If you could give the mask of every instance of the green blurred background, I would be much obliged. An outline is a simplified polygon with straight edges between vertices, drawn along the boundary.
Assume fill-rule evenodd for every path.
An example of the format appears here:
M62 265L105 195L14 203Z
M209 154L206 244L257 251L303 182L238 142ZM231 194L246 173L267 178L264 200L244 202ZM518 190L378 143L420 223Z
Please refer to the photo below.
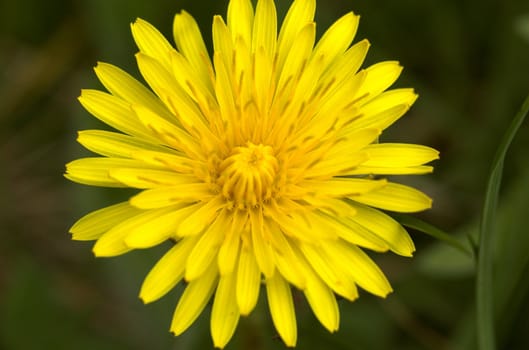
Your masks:
M88 153L75 143L76 130L103 127L75 101L81 88L101 88L91 69L98 60L113 63L138 76L133 55L136 51L128 26L137 16L148 20L170 38L173 14L184 8L196 17L209 44L212 14L225 14L227 1L55 0L1 0L0 11L0 349L211 349L208 312L183 336L174 338L168 330L180 287L152 305L144 306L137 296L144 276L169 245L110 259L94 259L90 243L69 241L68 229L79 216L126 197L126 192L71 184L62 177L65 163ZM525 0L375 0L371 1L319 0L317 18L319 34L338 17L352 10L362 16L357 40L368 37L372 44L367 63L397 58L405 68L397 86L414 86L421 96L411 111L385 134L383 139L431 145L442 152L433 175L402 179L434 197L434 209L419 216L467 242L466 235L475 236L490 164L498 141L529 89L529 2ZM414 259L372 254L391 280L395 291L385 300L363 293L356 303L341 302L341 330L332 336L318 324L302 296L296 299L300 349L475 349L475 270L473 260L423 234L411 231L418 248ZM528 123L519 132L508 156L498 216L494 289L499 349L529 349L529 198ZM228 349L284 349L275 333L262 295L257 309L249 318L243 318ZM278 11L283 15L291 1L277 0Z

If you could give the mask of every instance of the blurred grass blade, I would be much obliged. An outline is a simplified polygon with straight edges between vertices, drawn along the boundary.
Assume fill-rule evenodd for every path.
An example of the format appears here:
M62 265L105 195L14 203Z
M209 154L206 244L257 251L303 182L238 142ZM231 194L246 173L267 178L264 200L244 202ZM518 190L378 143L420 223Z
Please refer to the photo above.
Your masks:
M438 228L415 217L406 215L392 214L393 217L402 225L413 229L429 235L441 241L442 241L459 250L471 258L473 256L472 251L464 244L447 233Z
M515 21L514 26L515 24L515 29L522 38L529 42L529 14L523 14L525 15L520 15Z
M491 350L495 349L494 309L493 282L492 274L493 272L493 235L495 227L496 212L503 167L503 158L494 164L493 169L489 178L482 216L480 230L478 253L477 276L476 289L477 311L476 315L478 344L480 350Z
M476 292L477 304L476 320L478 345L480 350L491 350L495 349L495 341L493 293L493 248L495 224L495 218L505 156L510 145L513 139L523 122L529 110L529 96L527 96L521 108L511 123L500 144L492 164L492 168L488 182L482 214L479 239Z

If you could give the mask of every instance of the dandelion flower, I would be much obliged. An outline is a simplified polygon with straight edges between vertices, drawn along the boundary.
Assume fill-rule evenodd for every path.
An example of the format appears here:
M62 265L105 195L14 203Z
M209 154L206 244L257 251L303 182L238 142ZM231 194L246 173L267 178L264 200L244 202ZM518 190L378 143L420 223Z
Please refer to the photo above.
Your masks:
M279 30L274 0L257 0L255 11L250 0L230 0L226 23L220 15L213 18L213 56L211 60L194 17L183 11L174 18L174 47L150 24L140 19L132 24L132 33L139 50L136 63L149 89L116 66L100 62L94 70L107 91L83 90L79 101L94 116L118 131L82 130L77 141L100 156L70 161L65 176L72 181L93 186L139 188L139 192L127 201L92 212L79 220L71 229L74 240L96 240L93 250L96 256L116 256L134 249L150 248L170 239L174 244L152 269L141 287L140 298L147 303L158 299L183 280L187 284L178 302L170 329L176 336L186 331L212 299L210 326L214 346L223 348L233 335L240 317L252 313L261 292L266 294L272 321L286 346L295 346L297 338L296 318L292 295L292 287L302 292L319 322L332 333L340 326L336 295L352 301L358 297L358 287L383 298L392 290L386 277L363 249L411 256L415 246L404 228L382 211L415 212L430 208L432 199L414 188L386 180L383 175L426 174L433 170L426 164L438 157L438 151L422 145L378 142L380 134L406 112L418 97L411 88L388 90L403 69L396 61L385 61L360 70L370 44L365 40L352 45L360 17L350 12L337 20L316 43L314 16L315 0L294 0Z

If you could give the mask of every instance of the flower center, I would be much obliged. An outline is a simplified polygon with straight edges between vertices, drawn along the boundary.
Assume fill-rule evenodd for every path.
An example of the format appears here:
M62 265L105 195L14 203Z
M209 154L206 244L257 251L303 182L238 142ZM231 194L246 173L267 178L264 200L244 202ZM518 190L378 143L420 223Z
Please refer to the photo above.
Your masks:
M233 201L240 208L244 208L248 206L254 206L272 197L274 183L279 166L276 158L271 147L260 144L258 145L248 142L245 147L237 147L233 148L231 155L222 161L220 165L218 183L220 185L222 193L228 200Z

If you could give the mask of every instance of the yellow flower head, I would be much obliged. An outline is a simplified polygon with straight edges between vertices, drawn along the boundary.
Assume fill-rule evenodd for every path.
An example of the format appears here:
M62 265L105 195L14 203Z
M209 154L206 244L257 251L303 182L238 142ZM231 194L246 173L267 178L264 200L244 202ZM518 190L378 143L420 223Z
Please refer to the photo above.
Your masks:
M392 290L386 278L361 248L382 252L390 250L399 255L411 256L415 246L403 227L379 209L400 212L413 212L430 208L431 200L416 189L388 181L378 175L425 174L433 170L425 164L437 158L438 152L422 145L378 143L379 134L405 113L417 97L412 89L387 90L402 72L398 62L387 61L359 70L370 45L365 39L351 46L360 18L350 12L335 22L315 44L314 0L294 0L277 35L277 16L273 0L259 0L254 11L250 0L230 0L226 22L219 16L213 17L213 61L209 56L196 22L186 11L174 18L175 49L151 24L139 19L132 26L132 33L140 51L136 56L139 69L150 90L115 66L100 62L94 70L108 92L83 90L79 101L92 115L121 132L89 130L79 132L79 143L102 157L82 158L67 164L67 179L94 186L138 188L142 191L127 201L89 213L70 228L75 240L97 240L93 249L96 256L115 256L134 249L147 248L168 240L176 242L147 275L139 294L145 303L160 298L182 280L188 282L174 313L171 331L177 335L185 331L202 312L212 297L211 330L214 346L223 348L234 334L240 315L251 314L263 284L273 322L285 345L295 346L297 335L291 285L304 294L317 319L331 332L338 330L339 312L335 294L351 301L358 297L357 287L384 298Z

